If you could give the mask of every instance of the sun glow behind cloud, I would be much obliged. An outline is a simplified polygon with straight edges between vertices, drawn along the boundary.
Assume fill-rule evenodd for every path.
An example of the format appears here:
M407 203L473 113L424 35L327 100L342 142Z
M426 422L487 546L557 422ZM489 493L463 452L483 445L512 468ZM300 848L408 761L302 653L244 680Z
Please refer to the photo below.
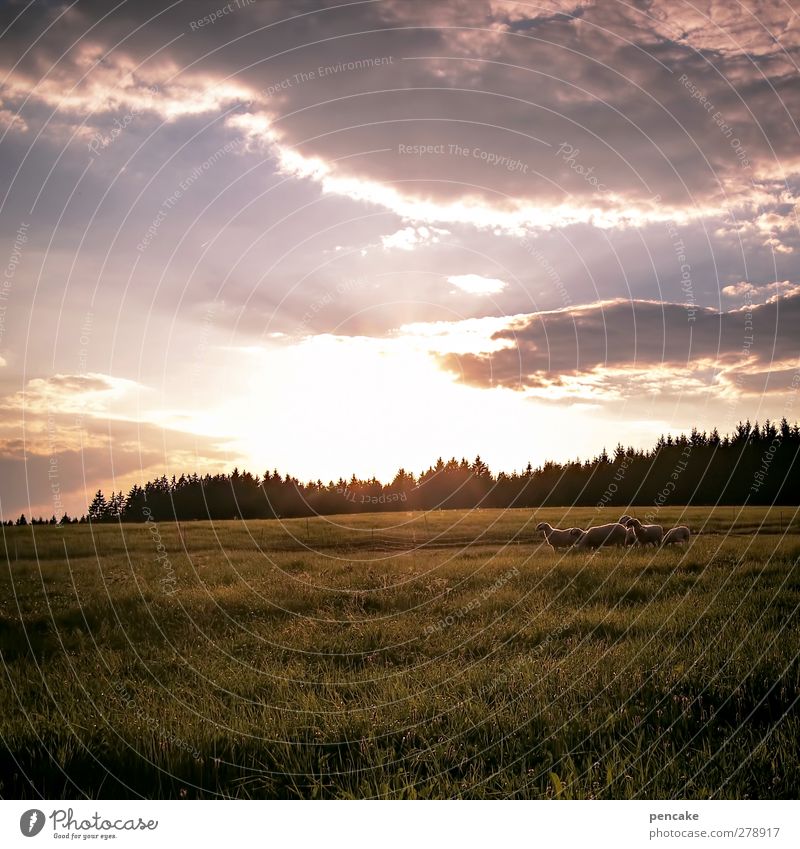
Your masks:
M495 469L511 470L549 459L567 460L586 453L586 410L592 410L592 442L612 446L618 442L647 447L670 425L651 407L651 418L627 422L625 384L638 388L649 405L665 387L674 393L707 391L713 369L689 376L679 369L652 366L635 369L596 369L579 376L547 379L539 389L476 386L463 379L453 362L478 351L487 356L516 348L514 341L496 335L520 322L519 315L407 324L386 337L320 335L297 338L283 336L263 345L226 350L226 364L203 390L225 400L214 408L196 409L198 420L189 426L205 433L226 431L231 463L243 461L258 472L276 467L304 479L333 479L353 473L390 480L400 466L418 472L441 456L473 457L478 453ZM215 380L225 381L225 391L214 392ZM225 376L234 373L240 376L235 386ZM605 407L611 401L618 409Z
M576 440L581 429L579 421L565 422L561 414L528 401L520 394L507 389L485 390L463 385L456 376L439 369L430 354L431 348L459 348L459 344L412 334L386 339L321 335L287 345L247 349L238 355L249 377L245 391L238 397L230 397L211 415L236 431L229 443L232 451L250 459L247 464L259 471L276 466L304 478L334 479L352 473L390 479L401 465L415 472L427 467L440 454L474 457L478 452L496 468L522 468L528 460L541 461L552 447L547 439L534 437L551 428L567 438ZM529 445L521 455L519 445Z

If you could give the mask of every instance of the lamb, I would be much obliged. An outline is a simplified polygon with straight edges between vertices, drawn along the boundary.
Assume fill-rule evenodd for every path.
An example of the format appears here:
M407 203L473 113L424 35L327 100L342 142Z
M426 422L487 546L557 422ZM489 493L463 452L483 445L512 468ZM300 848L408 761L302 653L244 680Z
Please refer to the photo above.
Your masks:
M662 546L665 546L673 544L681 544L688 542L691 532L689 528L685 526L678 526L669 530L663 537Z
M580 528L559 529L553 528L548 522L542 522L537 525L536 530L543 532L546 540L553 549L565 548L569 548L573 545L583 532Z
M599 548L605 545L626 545L627 528L619 523L609 523L602 525L589 528L583 533L575 544L575 548L581 549L586 548Z
M627 527L633 530L635 534L637 543L643 546L650 544L657 546L661 544L664 534L663 527L659 525L643 525L638 519L632 518L627 521Z

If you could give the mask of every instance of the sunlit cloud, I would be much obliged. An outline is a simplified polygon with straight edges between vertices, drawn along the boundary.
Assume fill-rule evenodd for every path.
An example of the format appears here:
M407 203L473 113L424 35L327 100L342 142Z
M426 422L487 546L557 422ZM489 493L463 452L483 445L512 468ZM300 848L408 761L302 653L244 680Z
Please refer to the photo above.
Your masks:
M57 374L49 378L32 378L23 389L0 400L0 500L5 518L18 515L21 509L29 514L49 516L53 512L83 513L98 481L121 491L150 477L182 472L189 468L199 472L223 470L244 459L228 450L223 441L205 436L192 416L167 416L139 403L143 397L153 398L154 392L135 381L106 374L92 373L79 375Z
M113 416L121 401L130 400L143 388L134 381L99 373L89 373L81 375L57 374L47 378L36 378L29 380L25 388L0 401L0 410L12 410L34 414L56 413L74 415Z
M496 205L469 198L455 202L437 201L406 194L390 185L367 178L340 174L335 166L320 157L308 157L279 141L268 120L262 117L237 117L231 119L231 126L250 127L249 139L251 146L260 133L261 142L276 157L281 173L318 182L323 193L361 201L390 210L405 220L432 225L467 225L501 234L524 236L528 230L548 230L580 224L590 224L601 229L637 227L650 223L671 221L684 222L697 218L717 216L726 211L722 205L696 204L690 207L669 206L660 200L649 199L638 201L611 194L601 199L559 203L547 202L535 205L508 197Z
M501 338L499 334L525 317L519 316L488 316L454 321L415 322L403 325L394 334L406 344L412 344L427 352L442 355L498 351L505 348L513 347L513 341Z
M80 121L107 115L136 115L149 112L156 114L166 121L173 121L184 117L219 111L227 106L248 100L251 89L235 82L225 81L204 73L181 74L178 65L167 62L142 68L131 58L123 54L103 55L103 49L95 45L83 45L78 49L73 66L58 65L45 75L37 77L7 68L0 68L0 73L7 77L1 94L5 103L21 103L27 100L45 105L63 115L72 114Z
M443 236L449 235L449 231L441 228L409 225L389 235L380 237L382 245L386 250L396 249L408 251L420 246L438 243Z
M721 289L721 293L728 298L741 300L745 299L750 303L756 303L769 302L778 297L787 296L792 296L800 294L800 285L787 280L760 285L746 281L742 281L725 286Z
M453 284L457 289L469 294L480 295L489 295L498 294L504 290L508 284L504 281L497 278L490 278L475 274L464 274L460 275L452 275L447 278L449 283Z

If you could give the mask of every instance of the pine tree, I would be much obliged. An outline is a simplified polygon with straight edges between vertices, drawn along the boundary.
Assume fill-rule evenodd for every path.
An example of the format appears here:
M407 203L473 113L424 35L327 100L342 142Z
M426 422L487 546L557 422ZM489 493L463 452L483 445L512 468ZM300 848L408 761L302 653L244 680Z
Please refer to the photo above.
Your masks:
M98 490L93 499L89 507L88 514L88 518L90 522L101 522L106 520L109 515L109 509L108 504L102 490Z

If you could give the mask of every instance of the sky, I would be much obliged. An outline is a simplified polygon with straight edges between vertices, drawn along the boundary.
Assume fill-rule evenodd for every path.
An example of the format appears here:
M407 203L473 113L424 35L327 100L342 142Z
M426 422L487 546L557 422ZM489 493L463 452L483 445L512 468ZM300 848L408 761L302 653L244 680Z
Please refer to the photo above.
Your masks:
M0 515L81 513L96 489L124 490L164 473L277 470L308 480L361 476L390 480L399 467L420 473L440 456L481 457L496 471L596 454L617 444L650 447L660 434L798 416L800 292L798 221L800 20L784 0L523 3L489 0L314 2L5 2L0 18Z

